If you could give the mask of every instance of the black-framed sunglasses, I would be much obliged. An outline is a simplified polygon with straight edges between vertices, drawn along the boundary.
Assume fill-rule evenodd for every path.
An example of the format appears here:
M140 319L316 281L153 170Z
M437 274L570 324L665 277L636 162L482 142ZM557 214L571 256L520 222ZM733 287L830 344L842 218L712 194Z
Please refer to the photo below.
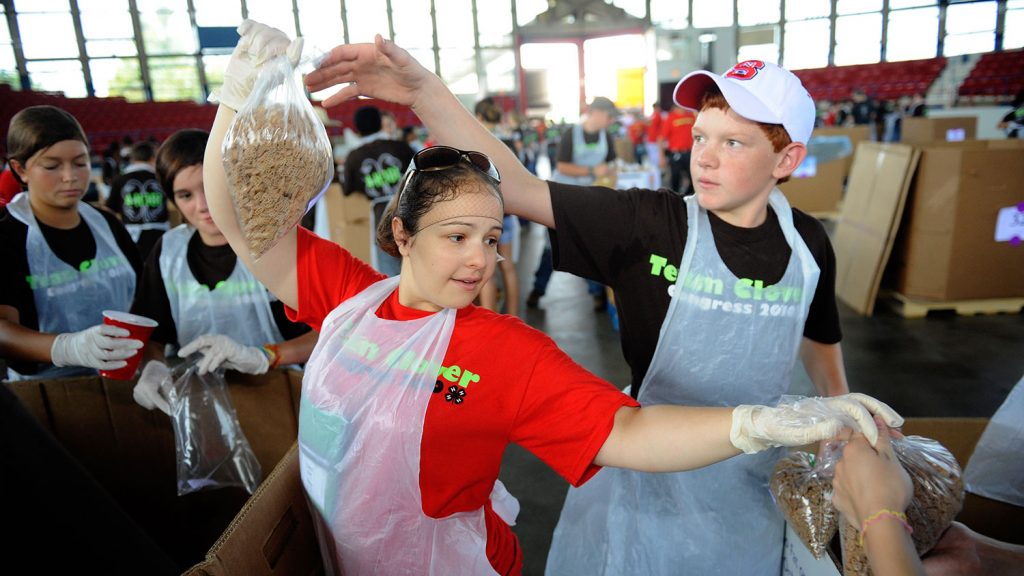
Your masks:
M496 167L485 154L475 151L467 151L448 146L436 145L421 150L415 153L408 168L410 172L422 172L439 171L451 168L462 162L466 162L498 183L502 180Z

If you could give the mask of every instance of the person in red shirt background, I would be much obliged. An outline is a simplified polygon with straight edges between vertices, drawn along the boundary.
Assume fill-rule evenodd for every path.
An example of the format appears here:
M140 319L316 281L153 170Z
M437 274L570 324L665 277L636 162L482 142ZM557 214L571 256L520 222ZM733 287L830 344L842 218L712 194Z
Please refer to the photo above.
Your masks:
M692 128L697 116L691 111L686 110L675 104L665 120L662 131L663 140L670 170L670 189L684 196L695 193L690 174L690 160L693 143Z
M13 173L10 169L4 169L0 174L0 206L7 205L16 195L22 191L22 187L15 177Z

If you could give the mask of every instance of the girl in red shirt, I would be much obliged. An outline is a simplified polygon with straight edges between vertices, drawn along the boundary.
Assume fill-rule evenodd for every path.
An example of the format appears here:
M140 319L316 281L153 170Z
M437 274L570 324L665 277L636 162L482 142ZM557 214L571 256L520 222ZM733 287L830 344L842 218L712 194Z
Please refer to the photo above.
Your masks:
M299 432L301 479L313 507L329 572L351 574L520 574L523 556L511 529L519 506L497 480L502 452L513 441L534 453L576 486L586 481L605 465L648 471L682 471L777 445L798 445L830 437L843 425L840 418L807 411L806 403L777 407L702 408L664 405L639 408L630 397L576 365L543 334L514 319L471 305L495 270L504 207L496 169L484 154L440 146L418 151L377 232L380 246L402 260L400 276L386 279L336 244L295 227L255 263L249 256L227 189L220 148L247 80L273 45L279 54L289 46L286 37L274 29L247 21L239 30L242 39L229 65L203 167L207 201L216 223L249 269L290 309L290 316L319 330L320 338L306 368L302 391ZM880 413L894 425L902 420L885 405L867 397L853 395L819 401L851 416L866 434L878 435L870 412Z

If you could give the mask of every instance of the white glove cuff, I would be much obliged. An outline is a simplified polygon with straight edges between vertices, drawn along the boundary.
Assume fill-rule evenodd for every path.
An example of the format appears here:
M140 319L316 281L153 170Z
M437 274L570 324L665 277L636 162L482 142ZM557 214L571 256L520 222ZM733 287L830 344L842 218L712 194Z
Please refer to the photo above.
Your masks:
M68 346L68 340L72 335L68 333L62 333L57 335L51 347L51 362L57 367L71 366L72 362L68 356L67 348Z
M755 430L754 417L765 406L745 405L735 407L732 413L732 424L730 432L730 440L733 446L747 454L753 454L764 450L772 446L764 442L754 438Z

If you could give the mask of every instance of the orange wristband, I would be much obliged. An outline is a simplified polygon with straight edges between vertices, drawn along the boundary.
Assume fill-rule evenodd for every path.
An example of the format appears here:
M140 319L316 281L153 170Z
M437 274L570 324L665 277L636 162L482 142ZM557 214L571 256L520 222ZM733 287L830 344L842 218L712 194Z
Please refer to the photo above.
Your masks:
M862 548L864 544L864 536L869 525L873 522L883 517L891 517L897 520L909 534L913 534L913 529L909 524L905 513L890 509L884 508L866 518L862 523L858 540L858 542Z
M267 357L269 362L268 369L269 370L277 368L280 362L280 353L277 345L273 344L263 344L262 349Z

